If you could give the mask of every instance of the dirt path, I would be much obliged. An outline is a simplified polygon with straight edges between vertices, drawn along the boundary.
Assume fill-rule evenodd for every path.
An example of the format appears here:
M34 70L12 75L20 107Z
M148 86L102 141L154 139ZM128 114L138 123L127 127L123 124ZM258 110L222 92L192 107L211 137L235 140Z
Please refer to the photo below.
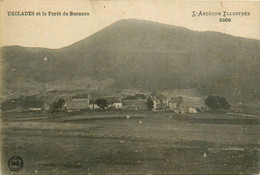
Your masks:
M260 116L256 115L245 114L239 113L228 113L226 114L232 115L243 116L247 117L251 117L260 118Z

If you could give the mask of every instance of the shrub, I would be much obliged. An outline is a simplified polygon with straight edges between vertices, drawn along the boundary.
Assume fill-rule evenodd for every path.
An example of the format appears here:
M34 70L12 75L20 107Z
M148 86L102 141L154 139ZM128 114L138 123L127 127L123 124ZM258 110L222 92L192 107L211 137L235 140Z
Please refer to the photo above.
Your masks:
M215 111L220 110L229 110L231 106L227 101L225 98L226 97L216 96L208 96L206 100L205 101L206 104L210 109L211 110Z

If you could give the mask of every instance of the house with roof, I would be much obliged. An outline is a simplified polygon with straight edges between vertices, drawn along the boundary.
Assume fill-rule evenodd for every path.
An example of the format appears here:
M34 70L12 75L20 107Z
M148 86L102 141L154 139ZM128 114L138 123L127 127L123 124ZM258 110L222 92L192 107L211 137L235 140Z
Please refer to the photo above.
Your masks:
M91 97L87 94L82 94L78 95L75 95L71 97L71 99L65 101L65 105L64 105L67 111L69 112L76 111L89 110L90 98Z
M97 104L95 99L90 99L89 104L89 109L92 110L97 110L101 109Z
M204 99L197 97L179 96L178 96L174 98L176 105L176 112L181 113L196 113L203 112L205 111L207 106L206 107L205 101Z
M147 99L146 95L145 94L137 93L135 95L135 99L138 100L143 100Z
M174 99L175 98L172 98L169 100L168 101L167 109L169 110L173 110L172 111L176 110L177 106L177 104Z
M141 111L148 110L147 103L146 95L142 94L134 94L136 95L131 95L126 97L126 98L122 100L123 104L123 109L126 110L134 110Z
M147 99L146 95L142 94L138 94L138 93L134 95L129 95L124 98L126 100L143 100Z
M122 100L123 108L125 110L131 110L140 111L144 111L148 110L147 101L145 98L144 100L138 99L140 100L133 99L129 100L125 99L126 100Z
M123 108L122 101L117 97L110 96L108 97L103 98L107 101L107 108L110 109L110 108L117 109L122 109Z
M154 105L153 109L155 110L159 110L166 109L168 106L168 101L167 97L162 94L158 91L151 93L150 96L151 100L153 101Z

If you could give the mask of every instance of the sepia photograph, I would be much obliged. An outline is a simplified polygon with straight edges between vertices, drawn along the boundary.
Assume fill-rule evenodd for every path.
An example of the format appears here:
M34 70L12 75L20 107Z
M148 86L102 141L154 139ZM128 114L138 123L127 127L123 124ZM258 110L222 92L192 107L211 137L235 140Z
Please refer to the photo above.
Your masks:
M17 174L26 175L69 174L224 174L260 174L260 13L260 1L175 1L165 0L161 1L143 0L96 0L0 0L0 75L1 79L0 114L1 157L0 175Z

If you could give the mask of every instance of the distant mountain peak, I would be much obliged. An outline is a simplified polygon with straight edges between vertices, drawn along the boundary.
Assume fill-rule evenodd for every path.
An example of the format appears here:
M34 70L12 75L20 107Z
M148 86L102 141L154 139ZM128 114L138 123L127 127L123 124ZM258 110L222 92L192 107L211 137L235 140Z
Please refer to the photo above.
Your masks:
M256 96L255 92L258 88L258 82L260 41L241 38L215 32L199 32L190 30L182 27L178 27L145 20L135 19L123 19L110 25L90 36L69 46L59 49L47 49L18 47L16 46L3 48L3 69L4 73L3 80L5 89L15 92L37 92L46 90L45 84L48 83L59 89L70 87L70 89L84 88L107 89L116 91L124 89L146 89L150 91L172 89L177 89L198 88L203 95L210 94L218 94L230 96L230 98L254 98L251 96ZM48 58L46 62L44 58ZM9 71L13 69L17 71Z

